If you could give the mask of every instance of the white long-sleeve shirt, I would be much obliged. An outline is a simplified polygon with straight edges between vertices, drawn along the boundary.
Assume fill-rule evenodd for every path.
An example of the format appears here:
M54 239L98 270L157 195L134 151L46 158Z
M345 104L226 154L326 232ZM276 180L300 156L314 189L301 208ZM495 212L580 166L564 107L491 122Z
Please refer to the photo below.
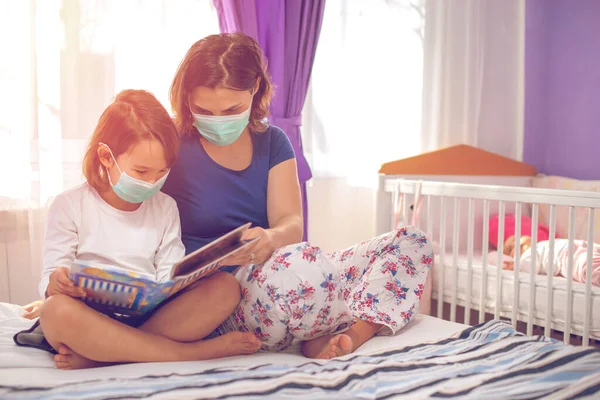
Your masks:
M130 271L155 276L158 281L168 280L172 265L184 256L185 250L181 240L181 233L178 209L174 200L162 192L143 202L137 210L129 212L116 209L105 202L95 189L84 183L57 196L50 208L44 245L42 278L39 287L40 295L44 299L50 275L57 267L69 267L76 260L116 266Z

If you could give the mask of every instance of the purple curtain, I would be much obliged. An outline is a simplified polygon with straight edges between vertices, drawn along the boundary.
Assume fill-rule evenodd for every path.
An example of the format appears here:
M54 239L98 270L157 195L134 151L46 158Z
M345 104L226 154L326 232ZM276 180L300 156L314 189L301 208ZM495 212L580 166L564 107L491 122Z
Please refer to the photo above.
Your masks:
M301 114L305 99L322 23L325 0L214 0L219 17L220 28L222 32L242 32L257 39L267 57L269 70L275 86L275 95L271 107L271 122L286 132L295 150L298 167L298 172L301 188L304 219L304 240L307 240L308 224L308 212L306 190L306 182L313 176L303 153L300 128L301 122Z

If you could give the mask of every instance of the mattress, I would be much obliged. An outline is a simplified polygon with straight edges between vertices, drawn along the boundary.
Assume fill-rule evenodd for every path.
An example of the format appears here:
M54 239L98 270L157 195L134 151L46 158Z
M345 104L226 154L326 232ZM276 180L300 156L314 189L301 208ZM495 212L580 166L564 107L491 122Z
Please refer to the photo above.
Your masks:
M218 360L189 362L133 364L101 368L93 370L63 371L54 368L54 362L51 354L40 350L15 346L13 339L14 333L31 327L32 321L20 317L23 313L19 306L0 302L0 385L9 383L13 385L56 385L67 384L91 378L100 379L114 379L120 377L134 377L149 374L162 374L174 371L189 373L207 368L244 367L269 363L292 365L305 363L307 359L301 355L299 345L295 344L284 353L258 353L252 356L232 357ZM355 354L368 354L446 338L466 328L465 325L449 322L433 317L417 315L399 334L393 337L376 337L366 343L357 350Z
M548 284L546 275L535 275L535 287L531 287L529 272L519 274L519 295L517 319L524 322L528 321L529 314L528 305L531 290L535 290L535 304L533 316L534 324L544 327L546 322ZM468 257L462 254L457 257L457 269L453 269L453 257L451 253L445 253L443 262L445 278L444 293L444 301L450 303L456 289L457 305L465 307L467 304L468 273ZM552 328L563 332L565 328L567 296L567 278L553 276L552 285L552 317L553 321ZM572 281L573 300L571 333L582 337L583 333L585 302L585 285L579 282ZM503 318L512 318L513 307L514 271L507 271L501 270L501 302L500 313ZM482 255L474 255L472 266L472 278L471 309L480 310L480 297L482 290ZM497 265L487 265L487 293L485 303L485 311L493 314L496 308L497 274ZM600 340L600 287L592 286L592 317L590 335L593 339ZM440 256L436 254L436 264L433 275L433 298L438 299L440 276L439 265L441 265ZM454 284L454 272L458 273L457 285Z
M561 398L592 398L600 393L600 350L570 346L550 339L524 336L502 321L491 321L471 328L434 318L418 315L395 337L375 337L353 354L331 360L309 360L299 355L297 346L286 353L271 354L261 353L255 355L202 362L133 364L78 371L63 371L48 367L48 363L28 356L18 361L22 365L28 360L33 366L16 368L0 367L0 398L21 399L81 398L92 399L155 398L168 399L191 398L282 399L323 399L456 398L465 399L541 397L551 395ZM13 315L18 308L0 304L0 335L1 339L0 360L7 354L20 352L6 341L16 330L31 323Z

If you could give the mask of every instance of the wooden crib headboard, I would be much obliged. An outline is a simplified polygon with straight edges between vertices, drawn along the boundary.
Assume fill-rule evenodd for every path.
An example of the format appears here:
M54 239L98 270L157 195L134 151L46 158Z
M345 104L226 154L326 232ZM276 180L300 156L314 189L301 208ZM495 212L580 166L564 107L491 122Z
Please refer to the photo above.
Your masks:
M534 166L474 147L462 144L454 146L383 164L379 171L380 174L389 175L431 175L488 176L534 176L538 173Z

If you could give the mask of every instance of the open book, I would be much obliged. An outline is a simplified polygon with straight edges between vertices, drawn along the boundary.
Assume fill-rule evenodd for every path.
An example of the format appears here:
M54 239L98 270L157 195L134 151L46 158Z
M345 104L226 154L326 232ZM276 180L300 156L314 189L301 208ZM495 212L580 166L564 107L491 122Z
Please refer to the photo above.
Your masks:
M133 316L140 316L153 310L164 301L191 284L217 271L222 267L221 263L225 258L238 252L255 242L258 238L250 240L242 240L243 236L252 224L248 223L230 232L181 259L173 266L169 281L157 283L155 276L136 273L112 266L93 264L77 261L71 266L70 277L75 285L84 289L86 293L84 300L89 306L102 312L111 312Z

